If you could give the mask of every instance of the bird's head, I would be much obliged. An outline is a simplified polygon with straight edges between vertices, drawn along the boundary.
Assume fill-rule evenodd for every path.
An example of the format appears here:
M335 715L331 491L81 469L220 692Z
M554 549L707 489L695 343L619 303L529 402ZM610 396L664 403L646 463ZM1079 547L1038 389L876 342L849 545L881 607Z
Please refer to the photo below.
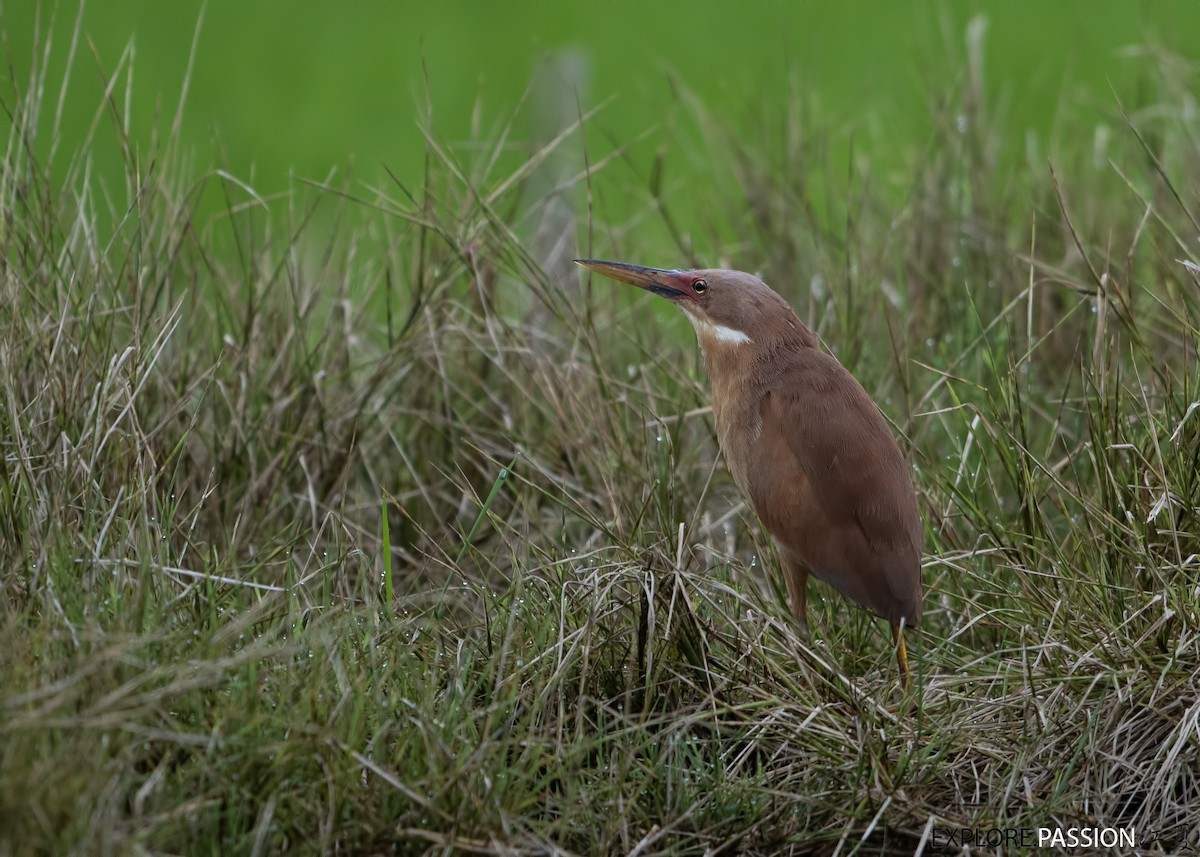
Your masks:
M683 310L696 329L702 346L707 347L715 342L732 345L763 343L769 338L781 335L804 336L807 332L787 303L756 276L740 271L717 269L667 270L610 261L575 259L580 266L613 279L637 286L672 301Z

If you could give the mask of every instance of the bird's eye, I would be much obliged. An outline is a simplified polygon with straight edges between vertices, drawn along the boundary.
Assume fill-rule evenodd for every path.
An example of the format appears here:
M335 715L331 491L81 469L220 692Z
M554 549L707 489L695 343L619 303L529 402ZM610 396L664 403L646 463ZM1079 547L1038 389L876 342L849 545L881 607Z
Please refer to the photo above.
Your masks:
M694 290L696 294L702 294L706 292L707 288L707 284L705 280L699 278L693 285Z

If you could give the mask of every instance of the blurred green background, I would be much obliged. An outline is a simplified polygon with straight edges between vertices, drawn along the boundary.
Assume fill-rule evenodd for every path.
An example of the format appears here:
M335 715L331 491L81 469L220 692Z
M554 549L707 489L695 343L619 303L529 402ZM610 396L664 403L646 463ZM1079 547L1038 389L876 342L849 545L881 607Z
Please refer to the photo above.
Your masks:
M157 123L165 134L175 113L191 45L199 24L195 65L182 122L183 146L200 168L218 164L268 194L287 188L290 174L320 180L332 171L371 183L382 180L384 163L406 182L419 179L425 144L417 123L425 101L423 65L427 68L435 124L440 138L459 144L470 137L474 114L484 137L493 136L514 110L541 62L556 55L578 92L584 109L614 97L588 128L592 158L644 133L624 169L646 169L670 122L674 76L719 116L769 116L797 97L849 140L857 133L917 145L932 122L931 92L944 92L966 73L965 34L972 17L986 15L986 92L1004 108L1005 131L1023 152L1035 141L1043 158L1054 144L1055 120L1065 99L1110 117L1116 112L1112 91L1135 100L1145 56L1129 46L1145 42L1187 55L1200 28L1200 4L1192 2L984 3L619 2L586 4L531 2L325 2L106 0L85 5L75 72L66 94L59 159L70 155L71 141L82 139L100 104L103 75L112 74L127 46L133 45L129 127L142 147ZM2 6L9 58L3 95L13 105L14 87L27 88L37 44L51 40L48 83L36 146L46 153L78 5L70 2L11 0ZM101 133L93 155L99 176L121 168L114 135ZM537 110L519 112L513 138L523 145L533 134ZM114 95L124 110L123 82Z

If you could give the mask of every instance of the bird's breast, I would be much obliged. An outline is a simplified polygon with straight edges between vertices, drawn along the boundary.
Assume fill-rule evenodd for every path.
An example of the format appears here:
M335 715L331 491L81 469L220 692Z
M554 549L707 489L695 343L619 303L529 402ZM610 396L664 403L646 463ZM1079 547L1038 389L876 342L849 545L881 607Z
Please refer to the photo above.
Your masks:
M744 495L751 496L748 477L753 450L760 437L762 429L761 402L762 396L745 372L727 371L712 373L711 378L714 423L719 445L735 482Z

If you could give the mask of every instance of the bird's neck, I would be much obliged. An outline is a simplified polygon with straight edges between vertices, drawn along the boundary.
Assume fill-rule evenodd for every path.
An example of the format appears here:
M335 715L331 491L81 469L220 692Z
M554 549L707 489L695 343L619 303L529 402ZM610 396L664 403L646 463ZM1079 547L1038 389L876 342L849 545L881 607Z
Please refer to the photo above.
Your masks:
M694 327L711 376L715 379L718 374L727 374L744 364L750 367L760 353L789 348L819 348L819 341L789 308L768 323L756 325L753 330L746 330L709 321L685 312Z
M749 414L757 414L758 394L764 380L764 364L770 362L770 356L786 350L820 347L817 338L793 313L790 318L780 318L778 323L751 333L721 327L702 320L692 319L709 376L716 427L724 450L726 430L745 416L739 412L746 408Z

